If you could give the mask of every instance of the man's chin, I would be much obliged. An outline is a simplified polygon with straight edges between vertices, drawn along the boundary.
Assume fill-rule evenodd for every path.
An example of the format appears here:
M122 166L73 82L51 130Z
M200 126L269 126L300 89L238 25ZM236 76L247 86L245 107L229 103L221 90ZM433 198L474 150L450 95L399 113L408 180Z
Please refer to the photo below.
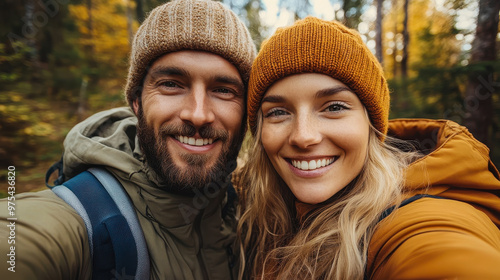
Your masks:
M180 194L191 195L195 193L195 190L199 190L210 184L211 182L215 181L221 171L217 168L212 168L192 166L176 167L169 170L164 170L162 176L164 180L164 184L162 187L171 192Z

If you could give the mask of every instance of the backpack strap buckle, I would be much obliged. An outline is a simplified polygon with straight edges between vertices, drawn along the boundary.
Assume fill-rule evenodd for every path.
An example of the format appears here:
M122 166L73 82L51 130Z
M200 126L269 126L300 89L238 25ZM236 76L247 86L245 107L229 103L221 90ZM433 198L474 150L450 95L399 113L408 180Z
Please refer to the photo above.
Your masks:
M45 178L45 183L47 187L51 189L56 186L61 185L65 180L65 178L63 172L63 156L59 161L55 163L47 170ZM49 185L49 180L51 176L57 169L58 173L58 178L54 181L54 185Z

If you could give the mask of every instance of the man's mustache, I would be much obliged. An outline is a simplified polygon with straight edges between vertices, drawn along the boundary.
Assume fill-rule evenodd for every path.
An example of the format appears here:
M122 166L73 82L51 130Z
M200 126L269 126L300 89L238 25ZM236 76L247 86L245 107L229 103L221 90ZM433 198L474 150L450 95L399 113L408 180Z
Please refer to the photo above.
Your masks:
M189 137L193 137L197 131L201 138L209 138L225 141L229 138L228 132L224 130L220 130L214 129L211 125L203 126L197 130L194 126L184 123L179 124L166 124L161 127L159 133L162 138L173 135L180 135Z

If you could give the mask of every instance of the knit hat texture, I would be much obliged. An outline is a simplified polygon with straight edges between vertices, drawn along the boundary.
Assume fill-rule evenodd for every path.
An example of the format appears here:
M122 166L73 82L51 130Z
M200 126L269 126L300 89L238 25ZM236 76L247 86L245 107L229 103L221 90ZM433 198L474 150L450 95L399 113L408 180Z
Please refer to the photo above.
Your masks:
M256 49L248 30L241 20L230 10L222 4L216 1L204 0L176 0L157 7L151 11L136 33L133 41L130 59L130 65L125 92L126 98L130 106L141 93L143 80L147 73L148 67L157 59L167 53L183 50L197 50L210 52L219 55L234 65L238 70L244 83L247 85L252 62L256 54Z
M385 135L387 132L390 101L389 91L386 80L383 75L383 70L379 62L363 42L359 34L336 21L327 21L312 17L307 17L291 26L278 29L273 36L263 42L260 52L253 64L250 77L247 108L250 128L254 136L256 131L257 117L264 94L273 83L280 79L294 74L305 73L319 73L328 75L342 82L354 91L367 110L372 124L375 128Z

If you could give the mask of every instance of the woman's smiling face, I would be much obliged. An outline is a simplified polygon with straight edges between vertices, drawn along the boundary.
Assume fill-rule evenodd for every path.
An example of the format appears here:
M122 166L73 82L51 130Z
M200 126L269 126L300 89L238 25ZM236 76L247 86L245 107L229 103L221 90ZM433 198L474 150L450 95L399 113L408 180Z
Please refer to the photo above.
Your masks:
M299 201L312 204L320 203L327 200L350 183L362 170L367 154L367 150L369 134L369 120L363 105L351 89L341 82L327 75L314 73L306 73L289 76L275 82L267 91L263 98L261 107L263 118L261 135L263 147L276 170Z

